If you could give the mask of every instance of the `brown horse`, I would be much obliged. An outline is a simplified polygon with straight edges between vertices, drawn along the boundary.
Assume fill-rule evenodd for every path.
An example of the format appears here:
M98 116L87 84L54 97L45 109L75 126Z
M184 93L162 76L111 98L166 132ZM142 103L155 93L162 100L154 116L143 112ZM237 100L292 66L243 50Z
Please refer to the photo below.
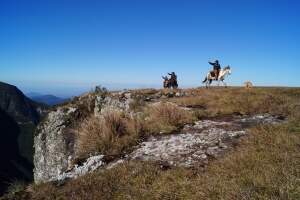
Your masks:
M163 88L169 88L169 80L167 76L162 76L163 81L164 79L163 84Z
M178 87L178 85L177 80L175 80L171 78L170 79L166 76L162 76L163 80L164 80L163 83L163 87L166 88L170 88L177 89Z

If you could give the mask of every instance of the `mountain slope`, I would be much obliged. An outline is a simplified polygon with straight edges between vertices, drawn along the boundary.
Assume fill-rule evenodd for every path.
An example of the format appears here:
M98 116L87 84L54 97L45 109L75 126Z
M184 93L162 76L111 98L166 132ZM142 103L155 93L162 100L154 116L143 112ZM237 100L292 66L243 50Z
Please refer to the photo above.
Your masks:
M1 160L0 173L0 193L4 192L9 183L15 180L32 180L32 171L33 167L32 163L33 149L33 134L36 126L39 121L42 114L46 107L33 101L28 98L15 86L0 82L0 156Z
M21 128L14 119L7 114L7 113L0 109L0 128L1 132L0 137L0 156L1 160L0 171L0 194L4 192L9 183L15 180L28 180L28 181L32 179L32 171L33 167L31 163L24 157L21 155L18 140L22 132Z
M35 95L33 96L29 96L33 101L46 104L52 106L52 105L56 105L64 102L68 100L66 99L60 98L56 96L52 95Z
M44 107L27 98L16 86L15 86L0 82L0 108L7 113L12 117L18 122L33 122L34 124L38 123L40 115L38 111L38 109Z

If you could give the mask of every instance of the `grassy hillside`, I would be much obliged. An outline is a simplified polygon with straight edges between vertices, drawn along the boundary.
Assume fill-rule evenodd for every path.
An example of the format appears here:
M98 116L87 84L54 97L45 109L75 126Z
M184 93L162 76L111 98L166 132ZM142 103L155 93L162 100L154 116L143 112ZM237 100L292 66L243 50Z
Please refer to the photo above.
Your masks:
M174 103L178 105L194 109L188 113L179 113L175 108L164 106L153 111L137 98L131 109L139 110L147 119L145 124L145 118L138 122L126 121L126 116L118 115L103 122L96 121L92 118L83 122L80 127L87 132L82 137L82 153L87 154L94 151L105 153L121 153L125 151L130 151L130 147L146 135L158 134L157 131L163 130L162 134L167 134L181 127L183 123L192 122L197 119L218 118L224 118L234 115L248 115L266 113L279 116L287 119L286 123L275 125L261 125L250 129L249 134L241 139L232 150L220 159L213 159L205 168L201 167L191 169L180 167L162 168L154 162L142 162L132 161L123 163L110 170L100 170L77 179L68 181L63 184L49 183L28 186L26 191L21 190L13 195L9 195L4 198L25 199L229 199L300 199L300 88L254 88L250 89L238 88L214 88L209 90L203 89L193 89L180 91L189 94L182 97L165 98L161 101ZM91 146L95 148L87 148L88 144L95 140L93 132L96 128L112 137L96 137L99 141ZM153 95L156 91L134 91L147 96ZM117 129L110 124L117 125L123 129ZM118 137L113 137L121 133Z

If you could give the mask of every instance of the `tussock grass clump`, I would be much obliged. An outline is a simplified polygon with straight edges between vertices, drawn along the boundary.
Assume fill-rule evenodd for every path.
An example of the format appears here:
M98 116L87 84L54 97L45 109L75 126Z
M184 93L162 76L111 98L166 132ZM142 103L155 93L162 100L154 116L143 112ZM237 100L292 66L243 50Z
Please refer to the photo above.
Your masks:
M146 104L146 103L142 97L135 97L132 102L130 102L129 106L132 111L137 112L142 112Z
M192 113L183 109L179 107L175 104L166 102L167 103L158 103L154 105L150 106L145 110L146 118L145 126L149 133L153 134L157 134L161 132L171 132L175 130L185 124L194 121L194 117Z
M119 154L125 151L130 147L136 144L142 127L140 121L129 116L122 112L113 111L105 113L102 117L91 117L85 120L81 125L78 131L78 150L80 157L86 157L90 154L101 153L101 154L112 155Z
M147 107L143 109L143 114L132 116L123 112L113 111L105 113L100 117L95 117L93 116L83 121L78 129L78 158L85 158L93 154L117 155L127 152L136 145L139 140L145 136L150 135L158 134L162 132L165 133L169 133L176 130L183 125L187 123L191 123L194 119L193 114L171 103L158 103L158 104Z

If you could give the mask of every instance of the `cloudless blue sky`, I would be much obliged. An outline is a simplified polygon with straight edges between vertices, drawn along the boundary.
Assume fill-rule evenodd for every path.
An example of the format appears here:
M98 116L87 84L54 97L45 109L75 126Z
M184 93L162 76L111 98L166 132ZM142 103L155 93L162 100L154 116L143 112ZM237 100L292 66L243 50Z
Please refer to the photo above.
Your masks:
M255 85L278 86L300 86L300 1L294 0L190 0L59 0L38 0L34 1L26 0L0 0L0 80L16 85L26 92L34 92L51 93L63 96L74 94L91 88L98 83L111 88L142 87L148 87L161 86L161 76L174 70L178 75L180 85L187 87L196 87L201 85L201 81L211 67L207 62L218 58L222 66L232 65L232 74L226 81L231 85L240 85L247 80L251 80Z

